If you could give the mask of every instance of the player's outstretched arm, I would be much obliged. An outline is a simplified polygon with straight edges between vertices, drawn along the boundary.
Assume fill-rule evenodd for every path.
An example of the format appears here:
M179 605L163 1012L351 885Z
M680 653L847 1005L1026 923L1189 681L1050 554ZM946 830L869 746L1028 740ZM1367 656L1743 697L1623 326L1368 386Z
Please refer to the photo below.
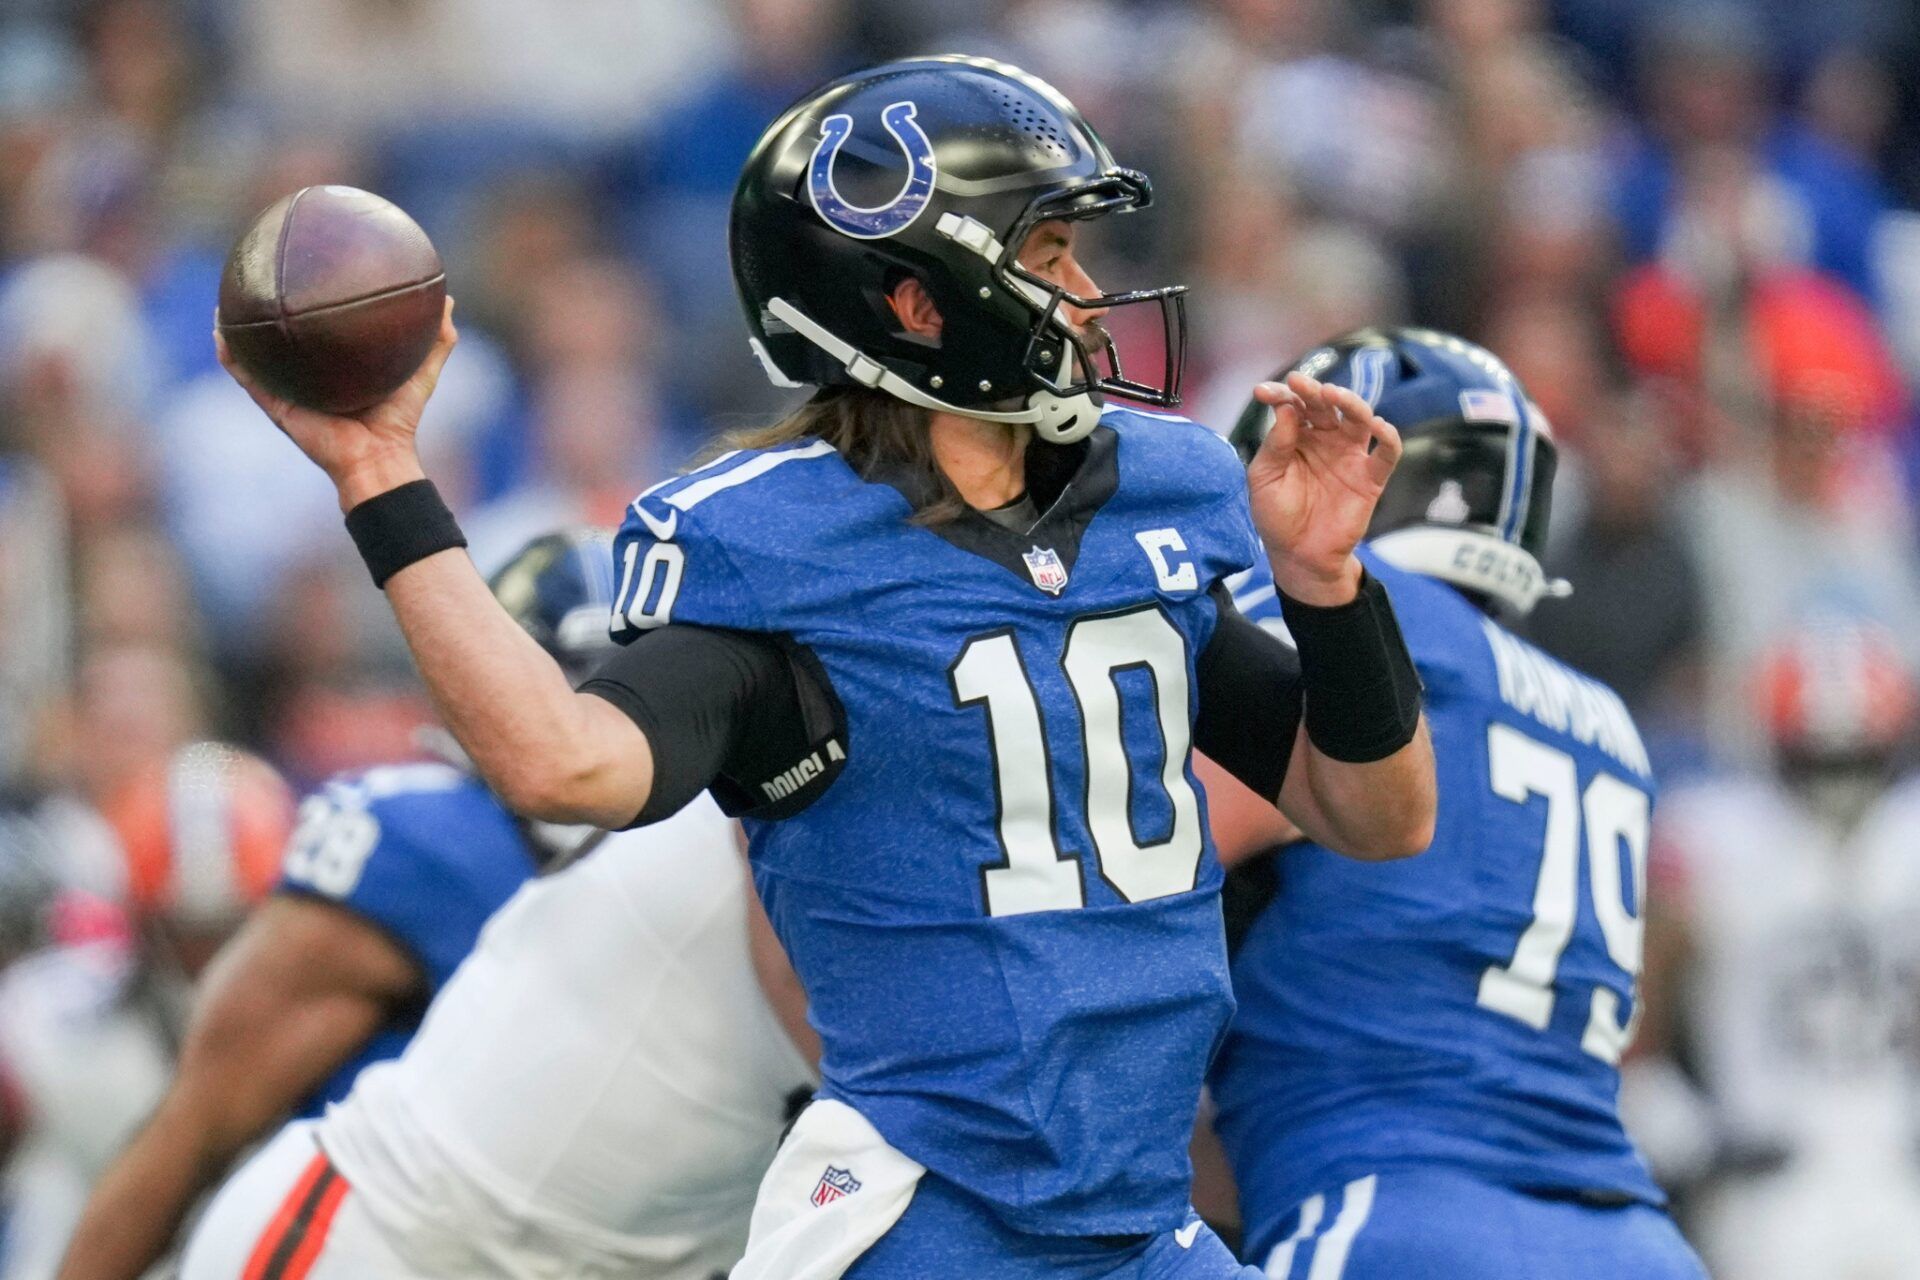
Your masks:
M172 1082L155 1113L96 1185L59 1270L59 1280L135 1280L170 1250L182 1223L202 1194L226 1175L234 1160L354 1055L399 1008L420 997L423 979L415 962L376 929L327 904L279 895L262 906L211 967Z
M1261 383L1254 396L1275 408L1275 423L1248 468L1249 495L1256 527L1268 554L1285 615L1300 649L1306 707L1296 748L1279 797L1280 808L1306 835L1343 853L1368 858L1407 856L1424 850L1431 840L1438 801L1433 756L1419 704L1419 686L1382 589L1367 578L1355 552L1401 452L1399 433L1354 392L1295 372L1284 383Z
M460 545L452 544L393 571L382 584L441 719L473 760L480 773L512 811L534 819L622 827L643 809L652 788L653 758L646 736L633 721L598 698L574 693L559 665L499 606ZM388 399L354 416L335 416L302 408L265 392L233 361L216 334L221 361L270 419L335 482L343 512L372 515L371 500L384 497L389 545L407 532L395 498L421 497L417 509L430 514L438 499L418 493L425 476L414 444L419 418L457 339L450 298L439 338L420 370Z

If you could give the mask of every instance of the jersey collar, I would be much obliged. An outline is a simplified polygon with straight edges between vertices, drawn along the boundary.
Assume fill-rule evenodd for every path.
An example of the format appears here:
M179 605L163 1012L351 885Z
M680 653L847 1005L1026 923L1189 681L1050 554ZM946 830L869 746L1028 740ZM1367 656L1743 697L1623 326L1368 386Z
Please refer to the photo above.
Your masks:
M1028 447L1026 458L1028 491L1043 510L1038 523L1024 532L1004 527L979 510L969 508L956 518L927 529L958 549L994 562L1027 584L1035 583L1027 556L1036 551L1052 551L1070 579L1085 530L1118 487L1118 433L1101 424L1083 441L1069 445L1053 445L1037 439ZM896 489L915 511L933 502L930 482L901 464L886 463L875 468L870 479Z

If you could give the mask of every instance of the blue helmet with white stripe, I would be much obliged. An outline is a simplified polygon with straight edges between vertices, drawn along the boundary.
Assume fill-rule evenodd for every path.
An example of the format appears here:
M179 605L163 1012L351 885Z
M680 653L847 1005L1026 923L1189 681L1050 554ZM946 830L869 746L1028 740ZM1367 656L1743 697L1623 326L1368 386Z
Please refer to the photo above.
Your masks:
M492 576L488 587L515 621L561 664L573 684L581 684L613 646L606 626L614 595L612 537L608 531L587 527L571 527L543 535L529 542Z
M1441 578L1481 598L1525 614L1542 596L1567 594L1567 584L1548 579L1541 567L1557 453L1547 421L1505 364L1484 347L1430 328L1361 328L1314 349L1285 369L1353 389L1400 431L1406 450L1375 510L1369 530L1370 544L1383 558L1407 570ZM1270 428L1272 410L1254 400L1243 413L1233 432L1234 443L1249 460Z

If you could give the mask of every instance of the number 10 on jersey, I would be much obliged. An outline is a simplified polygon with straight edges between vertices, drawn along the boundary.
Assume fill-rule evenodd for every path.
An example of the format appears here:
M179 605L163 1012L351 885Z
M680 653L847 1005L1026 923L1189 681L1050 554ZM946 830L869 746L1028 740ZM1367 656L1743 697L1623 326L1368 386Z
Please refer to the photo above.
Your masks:
M1059 664L1075 699L1085 766L1085 821L1094 843L1094 868L1124 900L1137 902L1192 890L1196 882L1203 846L1199 801L1186 771L1191 738L1187 641L1158 608L1080 619L1070 626ZM1039 694L1010 630L970 638L949 672L956 707L983 706L992 754L1003 862L983 871L983 890L989 916L1078 908L1086 903L1079 858L1060 848L1056 833L1055 788ZM1172 824L1165 838L1143 843L1134 829L1131 810L1136 767L1126 750L1118 675L1133 669L1148 673L1163 753L1157 782L1171 805Z

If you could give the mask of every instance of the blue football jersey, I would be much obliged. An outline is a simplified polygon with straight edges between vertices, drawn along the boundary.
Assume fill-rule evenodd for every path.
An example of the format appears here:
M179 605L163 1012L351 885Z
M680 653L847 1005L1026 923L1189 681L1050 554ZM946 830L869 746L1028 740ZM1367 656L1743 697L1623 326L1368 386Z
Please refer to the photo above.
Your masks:
M1357 863L1309 843L1279 854L1278 893L1250 927L1232 962L1239 1011L1211 1081L1222 1135L1240 1183L1252 1246L1264 1250L1278 1221L1309 1194L1398 1165L1447 1165L1511 1187L1597 1191L1659 1203L1663 1200L1622 1128L1615 1103L1638 971L1652 781L1644 747L1620 698L1499 627L1447 584L1397 570L1363 551L1368 568L1386 584L1425 687L1440 791L1435 841L1427 853L1399 863ZM1255 576L1233 584L1244 611L1264 625L1279 617L1270 582Z
M1080 455L1050 454L1075 469L1038 525L1018 535L973 510L938 528L912 524L907 478L863 479L824 441L733 454L641 495L617 539L616 639L668 621L781 635L825 678L841 708L845 732L732 806L746 815L756 884L807 992L824 1047L823 1094L855 1106L899 1150L995 1206L1010 1226L1049 1235L1177 1230L1187 1218L1187 1137L1204 1072L1232 1007L1218 898L1221 880L1190 762L1196 662L1219 618L1208 589L1256 555L1243 470L1229 445L1186 420L1110 409ZM772 821L798 790L827 775L833 780L799 811Z
M358 1073L370 1064L400 1055L413 1035L427 1003L475 945L484 922L538 869L534 854L515 820L476 777L444 764L424 763L383 767L334 779L303 802L276 890L327 900L378 928L418 964L426 989L419 1008L384 1028L303 1103L299 1116L318 1116L327 1104L345 1097Z

